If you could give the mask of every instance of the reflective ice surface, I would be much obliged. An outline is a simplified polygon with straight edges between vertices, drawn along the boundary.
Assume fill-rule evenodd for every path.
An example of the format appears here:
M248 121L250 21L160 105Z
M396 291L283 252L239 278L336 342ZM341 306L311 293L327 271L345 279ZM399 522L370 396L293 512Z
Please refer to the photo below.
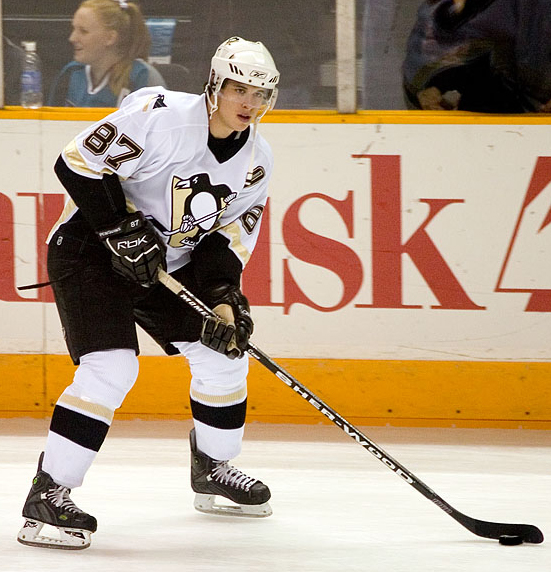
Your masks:
M116 421L84 484L71 495L76 504L99 519L91 548L80 552L23 547L14 539L23 521L20 511L36 469L36 460L45 440L47 421L25 420L0 420L0 468L3 482L0 488L0 571L5 572L101 571L134 572L216 571L389 572L541 572L551 569L551 432L525 430L365 428L361 430L456 508L470 516L485 520L536 524L549 539L541 545L506 546L473 535L402 480L335 426L248 425L242 453L234 465L267 483L272 491L273 516L265 519L240 519L203 515L192 508L193 494L189 486L188 422Z

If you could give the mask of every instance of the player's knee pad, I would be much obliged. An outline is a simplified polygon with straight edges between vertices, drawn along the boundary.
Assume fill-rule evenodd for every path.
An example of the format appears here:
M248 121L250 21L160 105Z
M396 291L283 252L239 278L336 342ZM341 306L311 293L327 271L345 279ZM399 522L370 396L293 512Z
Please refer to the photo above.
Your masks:
M64 395L70 395L86 401L107 407L113 411L121 406L124 399L134 384L138 376L139 364L134 350L126 349L116 349L114 350L92 352L81 357L79 366L75 374L73 383L65 390Z
M199 386L211 388L216 393L230 393L239 388L246 387L246 381L249 367L248 354L239 359L230 360L226 355L218 353L198 342L189 343L185 342L179 342L174 344L188 360L192 377L192 386Z

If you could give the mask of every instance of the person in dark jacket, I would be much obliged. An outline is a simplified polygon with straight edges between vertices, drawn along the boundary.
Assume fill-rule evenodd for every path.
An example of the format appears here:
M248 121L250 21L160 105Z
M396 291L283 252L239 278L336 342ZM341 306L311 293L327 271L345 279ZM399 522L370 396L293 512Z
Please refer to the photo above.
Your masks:
M403 81L406 104L410 109L454 109L492 113L551 112L551 0L427 0L419 7L417 20L408 40L407 51L403 66Z

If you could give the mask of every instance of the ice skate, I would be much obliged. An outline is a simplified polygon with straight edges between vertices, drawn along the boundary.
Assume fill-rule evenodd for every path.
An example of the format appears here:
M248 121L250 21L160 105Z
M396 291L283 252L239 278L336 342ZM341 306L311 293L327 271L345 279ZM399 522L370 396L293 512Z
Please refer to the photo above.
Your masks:
M49 474L41 470L43 454L42 452L39 462L38 470L23 509L22 514L26 521L18 534L17 539L20 543L31 546L72 550L86 549L91 543L91 534L97 530L97 522L94 517L83 512L70 499L70 489L56 484ZM58 529L58 537L41 535L40 533L45 524Z
M272 510L268 502L271 496L269 488L261 482L246 475L237 469L229 465L227 461L216 461L197 449L195 433L195 428L190 431L191 461L191 485L196 494L194 505L195 509L205 513L232 516L257 517L266 517L272 515ZM229 500L232 504L217 504L216 499L217 495Z

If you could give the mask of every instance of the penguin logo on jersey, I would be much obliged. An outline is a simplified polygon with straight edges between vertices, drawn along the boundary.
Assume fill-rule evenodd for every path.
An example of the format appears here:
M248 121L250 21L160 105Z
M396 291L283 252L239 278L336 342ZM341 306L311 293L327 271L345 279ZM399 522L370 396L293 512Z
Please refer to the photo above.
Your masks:
M212 230L226 209L229 203L237 197L237 193L233 192L226 184L212 185L208 174L202 173L185 179L176 176L172 177L172 230L163 233L170 236L169 245L176 248L196 245L202 235Z

